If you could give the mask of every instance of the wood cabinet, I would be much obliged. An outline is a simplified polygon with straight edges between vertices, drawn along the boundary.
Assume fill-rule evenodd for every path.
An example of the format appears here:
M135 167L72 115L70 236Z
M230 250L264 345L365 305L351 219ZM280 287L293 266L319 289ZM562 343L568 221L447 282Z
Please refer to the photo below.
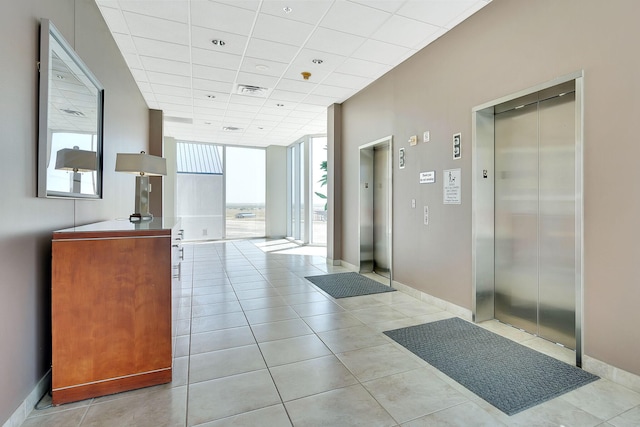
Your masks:
M172 247L176 226L174 222L156 218L148 222L108 221L54 232L52 246L52 400L55 405L169 382L172 377L172 260Z

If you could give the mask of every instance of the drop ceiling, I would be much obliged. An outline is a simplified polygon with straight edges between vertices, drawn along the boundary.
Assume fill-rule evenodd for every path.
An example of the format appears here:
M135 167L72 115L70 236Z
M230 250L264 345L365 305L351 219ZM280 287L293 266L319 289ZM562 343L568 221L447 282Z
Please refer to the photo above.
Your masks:
M120 0L95 0L149 107L164 111L164 134L181 140L248 146L288 145L306 134L326 134L326 110L332 103L341 103L486 5L489 0ZM303 71L311 74L307 81L302 76Z

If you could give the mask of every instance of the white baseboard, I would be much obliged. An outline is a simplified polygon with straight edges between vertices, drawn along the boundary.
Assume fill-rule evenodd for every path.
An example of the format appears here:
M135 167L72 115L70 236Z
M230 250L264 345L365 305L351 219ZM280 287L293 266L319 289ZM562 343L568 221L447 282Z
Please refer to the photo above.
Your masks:
M20 427L24 422L43 395L50 389L51 381L51 370L49 369L45 375L41 379L24 401L19 406L16 410L2 426L3 427Z

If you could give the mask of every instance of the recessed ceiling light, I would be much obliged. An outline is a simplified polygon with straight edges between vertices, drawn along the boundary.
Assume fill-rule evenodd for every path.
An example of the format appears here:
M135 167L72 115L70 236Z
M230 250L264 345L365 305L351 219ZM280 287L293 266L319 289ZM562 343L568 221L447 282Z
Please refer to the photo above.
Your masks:
M269 69L270 68L266 65L262 64L257 64L255 68L261 71L265 71Z
M58 75L60 74L56 75L56 79L57 78L61 80L63 80L66 78L62 75Z
M265 128L263 127L258 127L259 130L263 130Z
M292 8L288 6L285 6L283 9L283 11L287 14L291 13L292 12Z
M205 96L210 99L215 99L216 97L215 95L209 94Z
M319 65L323 63L323 60L321 59L314 59L312 61L314 64L318 64Z
M222 40L217 39L213 39L212 41L211 39L212 44L221 46L225 46L226 44L226 42Z
M281 107L285 106L283 105L285 104L277 103L276 106Z

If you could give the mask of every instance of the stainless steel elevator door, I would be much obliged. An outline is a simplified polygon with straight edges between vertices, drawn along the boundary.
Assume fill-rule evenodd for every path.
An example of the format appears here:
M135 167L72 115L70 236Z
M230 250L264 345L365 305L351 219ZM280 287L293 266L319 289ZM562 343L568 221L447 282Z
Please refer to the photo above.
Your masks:
M495 122L495 318L571 348L575 347L575 93L569 93L496 114Z
M373 191L373 251L374 265L373 270L378 274L389 277L390 268L389 251L389 236L390 232L389 219L389 173L388 169L389 153L389 145L374 148Z

